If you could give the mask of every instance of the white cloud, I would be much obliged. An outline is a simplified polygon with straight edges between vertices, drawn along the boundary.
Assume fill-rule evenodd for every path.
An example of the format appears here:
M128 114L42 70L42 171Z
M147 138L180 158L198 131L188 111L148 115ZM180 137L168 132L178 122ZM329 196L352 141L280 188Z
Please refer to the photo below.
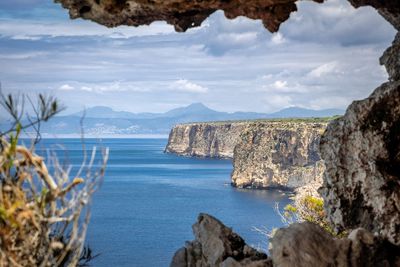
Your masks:
M103 94L103 93L122 92L147 92L151 90L145 88L141 88L137 86L134 82L129 82L113 81L115 82L97 83L87 83L73 82L74 85L65 84L59 87L60 90L66 91L70 91L75 89L81 91L98 93Z
M280 89L286 89L287 87L287 83L288 85L287 81L284 81L279 80L275 81L272 85L274 88L279 90Z
M84 91L91 92L95 90L91 87L86 86L82 86L80 89Z
M331 108L344 107L350 104L351 101L346 97L336 96L326 96L319 97L317 96L316 98L311 101L310 100L309 107L310 107L314 109L322 109Z
M74 87L68 84L65 84L61 86L60 85L59 90L66 91L70 91L75 89Z
M223 33L219 35L218 36L217 38L221 41L226 43L238 45L244 45L242 44L250 45L248 44L257 40L257 32L244 32L242 33Z
M394 32L385 20L372 10L364 8L355 10L344 0L330 0L323 4L299 1L299 12L293 13L288 21L281 25L280 33L272 35L263 28L261 21L241 17L231 20L225 18L223 12L219 11L206 21L204 27L182 34L172 33L173 28L163 23L138 28L121 27L110 29L82 20L70 21L65 15L65 11L58 7L45 18L32 14L27 18L9 19L9 15L0 19L0 65L5 67L0 69L0 75L5 89L11 92L18 90L40 92L51 89L68 107L79 109L87 103L117 107L121 110L159 112L194 102L202 102L223 111L248 111L271 112L289 106L320 107L329 106L343 108L353 100L366 97L378 85L387 79L387 75L379 65L378 58L393 39ZM64 85L70 85L75 90L52 90ZM140 38L126 38L130 36L143 36Z
M264 98L267 105L268 105L271 110L277 110L288 107L292 106L292 97L287 95L282 95L277 94L273 95L269 95Z
M272 43L277 45L282 44L286 42L286 40L280 32L276 33L274 33L271 38L271 41Z
M314 69L310 71L308 75L311 77L318 78L323 77L321 76L327 75L333 73L340 73L340 71L338 67L338 63L335 61L327 63L321 65Z
M172 90L181 92L198 93L204 93L208 92L208 88L194 83L189 81L186 79L179 79L171 84L169 88Z
M18 19L5 19L0 18L0 36L6 36L16 40L39 40L45 36L57 37L86 36L101 36L111 38L124 39L137 36L149 36L175 33L173 27L163 22L155 22L150 25L148 25L137 27L119 26L119 27L110 29L100 25L86 21L79 20L75 21L69 21L68 23L57 21L50 21L42 22Z

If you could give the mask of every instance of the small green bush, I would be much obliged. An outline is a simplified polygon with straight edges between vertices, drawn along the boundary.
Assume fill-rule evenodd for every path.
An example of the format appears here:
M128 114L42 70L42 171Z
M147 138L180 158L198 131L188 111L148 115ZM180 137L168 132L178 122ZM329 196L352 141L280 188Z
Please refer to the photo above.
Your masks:
M285 221L290 222L288 223L307 221L316 224L320 226L333 236L338 237L342 237L346 235L346 232L337 233L331 226L326 219L325 214L324 207L323 209L324 204L323 199L311 196L305 196L296 203L298 204L289 204L284 207L284 210L282 215Z

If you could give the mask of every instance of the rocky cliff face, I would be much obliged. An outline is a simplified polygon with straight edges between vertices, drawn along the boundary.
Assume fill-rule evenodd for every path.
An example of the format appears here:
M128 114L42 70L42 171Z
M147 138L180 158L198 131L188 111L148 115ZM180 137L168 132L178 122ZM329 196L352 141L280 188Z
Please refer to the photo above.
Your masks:
M314 183L317 185L313 188L318 188L322 182L322 176L324 169L324 165L319 156L319 140L327 124L303 121L262 121L258 122L201 123L176 125L171 131L165 152L188 156L211 157L220 157L233 158L232 184L237 187L263 188L268 187L284 187L295 188Z
M367 99L354 102L348 109L344 117L331 123L322 139L321 146L322 156L326 162L327 170L324 176L322 194L325 200L325 206L329 219L338 230L361 227L384 236L394 243L400 245L400 82L398 78L398 72L400 68L398 51L388 63L396 69L390 71L392 81L388 82L379 87ZM399 44L394 44L394 48L387 50L398 49Z
M241 133L246 127L247 123L238 122L234 123L229 122L227 123L203 123L183 124L175 126L170 132L169 139L165 152L188 156L190 156L224 158L233 158L233 154L234 148L239 139Z
M233 163L234 169L232 175L232 184L238 187L248 187L259 188L279 186L283 186L291 188L297 188L312 183L321 184L324 165L319 156L319 143L321 134L325 131L326 123L303 122L269 122L250 124L242 133L239 141L235 147Z

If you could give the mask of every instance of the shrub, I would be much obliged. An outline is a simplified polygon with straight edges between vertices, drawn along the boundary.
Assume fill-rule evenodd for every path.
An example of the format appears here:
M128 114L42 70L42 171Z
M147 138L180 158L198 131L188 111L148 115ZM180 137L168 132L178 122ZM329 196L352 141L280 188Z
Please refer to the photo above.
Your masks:
M326 231L332 235L337 237L341 237L346 235L346 233L336 233L326 219L325 212L323 207L324 203L322 198L315 197L311 196L304 196L299 200L295 202L297 204L289 204L284 207L283 213L278 210L277 211L281 216L282 219L289 224L295 222L300 222L307 221L318 225L322 227Z
M84 161L79 171L72 176L69 167L62 167L54 153L48 159L50 169L45 163L44 159L36 154L34 144L29 148L18 144L21 130L34 126L58 113L59 109L56 100L40 96L37 117L26 125L22 125L22 114L18 109L17 101L10 95L2 98L2 105L14 120L10 129L0 134L0 266L74 266L85 265L93 256L90 249L84 247L86 230L89 222L90 212L89 207L93 193L97 190L100 181L104 174L108 153L106 149L102 151L101 167L94 171L92 167L97 150L93 150L92 157Z

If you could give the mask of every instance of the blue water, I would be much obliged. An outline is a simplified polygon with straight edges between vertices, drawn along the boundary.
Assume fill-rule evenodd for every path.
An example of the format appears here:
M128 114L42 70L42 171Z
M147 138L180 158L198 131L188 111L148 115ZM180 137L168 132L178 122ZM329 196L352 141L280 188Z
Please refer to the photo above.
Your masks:
M110 157L104 182L100 190L94 196L91 221L88 231L87 241L95 253L101 254L92 262L92 266L144 266L168 266L175 251L184 245L185 241L193 239L191 227L200 212L205 212L217 217L239 234L249 243L257 247L266 248L266 238L253 230L253 227L266 227L270 229L283 225L274 210L275 201L283 206L289 202L287 196L281 192L262 190L239 190L229 186L232 164L230 160L186 158L163 153L167 139L86 139L87 148L96 145L110 147ZM78 164L82 159L82 148L80 139L43 139L39 146L58 151L59 156L67 158L72 164ZM62 147L54 146L61 143Z

